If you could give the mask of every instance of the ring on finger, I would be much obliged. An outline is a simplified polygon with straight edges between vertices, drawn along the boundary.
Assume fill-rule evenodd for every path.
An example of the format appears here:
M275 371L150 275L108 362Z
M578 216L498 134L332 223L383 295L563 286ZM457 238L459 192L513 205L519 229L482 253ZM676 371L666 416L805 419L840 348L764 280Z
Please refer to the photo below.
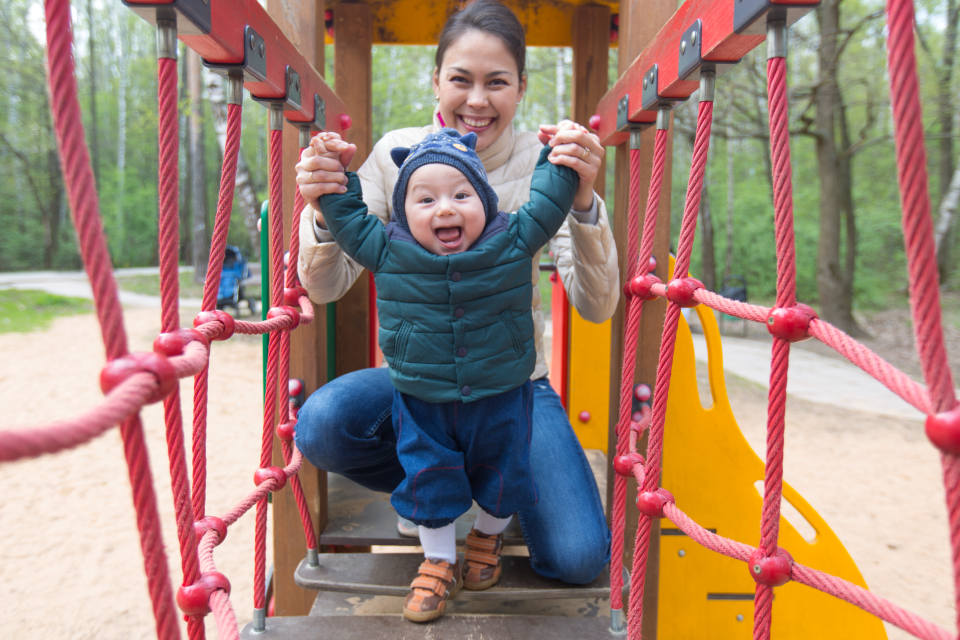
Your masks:
M589 148L585 147L584 148L584 152L580 159L583 160L590 154L590 152Z

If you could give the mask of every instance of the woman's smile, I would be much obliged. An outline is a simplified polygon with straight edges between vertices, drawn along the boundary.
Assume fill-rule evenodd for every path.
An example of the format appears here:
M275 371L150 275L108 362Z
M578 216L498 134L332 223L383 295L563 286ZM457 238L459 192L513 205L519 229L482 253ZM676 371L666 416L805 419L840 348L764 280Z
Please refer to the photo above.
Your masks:
M490 117L483 117L469 116L458 114L458 117L468 131L480 132L490 126L495 122L496 118Z

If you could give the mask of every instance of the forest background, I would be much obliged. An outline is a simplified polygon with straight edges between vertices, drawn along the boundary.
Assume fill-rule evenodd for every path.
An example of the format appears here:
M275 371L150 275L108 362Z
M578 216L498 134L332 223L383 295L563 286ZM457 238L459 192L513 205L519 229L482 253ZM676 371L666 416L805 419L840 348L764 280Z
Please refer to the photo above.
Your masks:
M816 304L822 316L855 335L860 333L855 312L906 304L907 286L886 67L883 3L879 0L825 0L819 9L790 29L788 70L799 299ZM157 265L157 144L155 31L116 0L79 0L74 3L75 53L83 113L111 254L117 268ZM81 268L55 147L45 81L42 0L0 0L0 30L7 42L0 59L0 271ZM745 279L751 300L771 300L775 289L775 253L765 86L765 49L760 47L718 79L713 139L691 272L713 290L721 289L725 277L737 273ZM948 290L960 290L954 222L960 183L954 139L960 129L956 69L959 0L918 0L916 26L930 178L942 282ZM198 58L180 46L181 264L197 266L196 277L202 279L218 190L226 109L219 77L204 70ZM429 124L434 104L430 81L435 48L376 46L373 52L373 138L395 128ZM245 96L241 167L229 240L255 258L259 251L255 221L267 192L266 155L266 110ZM572 51L564 48L530 48L528 54L529 87L514 124L522 131L569 117ZM696 96L675 110L673 185L673 237L677 236L690 163ZM616 80L617 48L610 48L609 82ZM326 77L332 80L333 46L326 46ZM608 202L613 195L612 149L608 156Z

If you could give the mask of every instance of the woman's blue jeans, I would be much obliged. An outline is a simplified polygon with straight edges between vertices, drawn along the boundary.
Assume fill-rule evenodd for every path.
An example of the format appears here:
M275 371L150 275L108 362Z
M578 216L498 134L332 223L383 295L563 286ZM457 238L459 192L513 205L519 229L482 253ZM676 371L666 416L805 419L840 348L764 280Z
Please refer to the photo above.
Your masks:
M530 459L538 490L538 504L517 513L535 571L544 576L576 584L592 582L609 562L610 537L594 476L557 395L545 377L534 382L533 426ZM339 474L369 489L391 493L405 477L396 452L396 441L391 417L394 391L386 367L356 371L336 378L311 395L300 410L296 432L296 445L306 458L318 468Z

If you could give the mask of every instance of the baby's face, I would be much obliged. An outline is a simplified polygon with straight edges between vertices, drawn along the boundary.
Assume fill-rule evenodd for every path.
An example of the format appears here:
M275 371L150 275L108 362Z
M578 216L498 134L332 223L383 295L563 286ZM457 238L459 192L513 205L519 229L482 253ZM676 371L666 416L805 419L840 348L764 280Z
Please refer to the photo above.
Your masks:
M409 179L405 201L406 218L412 235L426 250L438 255L449 255L467 250L481 234L485 225L485 213L483 203L467 177L457 169L446 164L432 163L416 169Z

